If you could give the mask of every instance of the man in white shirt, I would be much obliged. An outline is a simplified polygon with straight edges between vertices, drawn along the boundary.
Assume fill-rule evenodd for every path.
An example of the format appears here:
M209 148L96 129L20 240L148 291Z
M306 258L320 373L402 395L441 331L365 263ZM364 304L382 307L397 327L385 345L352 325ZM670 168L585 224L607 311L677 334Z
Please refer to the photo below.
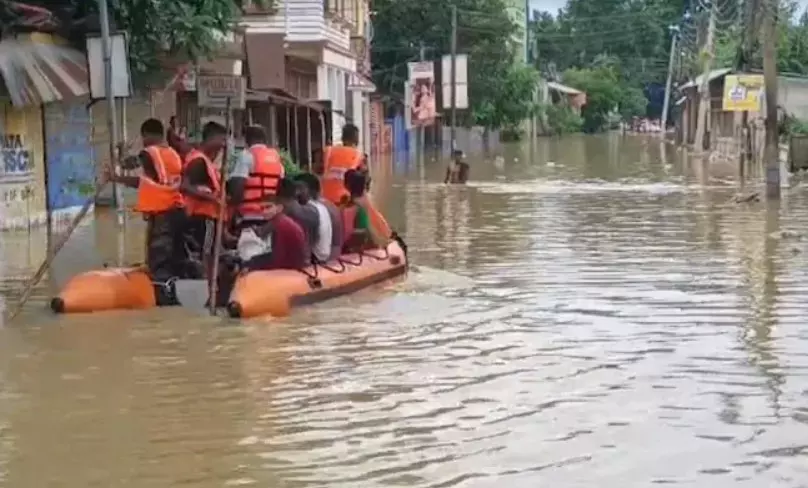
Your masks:
M342 223L338 209L334 205L320 197L320 181L315 175L308 173L300 174L296 179L304 185L306 189L307 205L311 205L317 210L319 217L319 227L318 238L313 248L313 254L319 262L326 262L335 259L341 254L342 236L341 227Z

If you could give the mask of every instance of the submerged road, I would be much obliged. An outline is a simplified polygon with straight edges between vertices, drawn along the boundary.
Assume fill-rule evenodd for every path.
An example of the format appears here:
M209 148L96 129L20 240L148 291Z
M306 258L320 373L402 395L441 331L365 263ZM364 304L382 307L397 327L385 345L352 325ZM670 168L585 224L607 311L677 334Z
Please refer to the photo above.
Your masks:
M778 207L733 204L732 170L718 166L709 173L651 138L607 136L541 140L534 149L509 147L500 161L472 160L472 182L466 188L442 186L440 164L403 164L375 170L376 191L390 219L407 238L417 271L405 282L295 312L288 320L235 323L179 310L55 318L43 309L49 289L75 272L116 258L118 241L108 214L83 228L61 256L49 281L37 293L18 324L0 329L0 487L219 487L228 486L362 488L404 486L421 488L645 487L663 483L686 487L808 487L808 248L797 237L808 225L808 190L792 189ZM2 234L2 289L8 295L45 255L46 235ZM140 224L132 219L124 242L128 259L137 260L142 241Z

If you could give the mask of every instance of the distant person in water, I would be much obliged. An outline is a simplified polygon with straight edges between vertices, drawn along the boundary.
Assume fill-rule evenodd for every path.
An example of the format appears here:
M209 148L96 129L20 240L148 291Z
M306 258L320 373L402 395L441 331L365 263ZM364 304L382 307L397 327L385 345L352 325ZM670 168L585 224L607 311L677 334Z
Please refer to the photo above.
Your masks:
M466 184L468 179L469 171L469 166L466 160L464 152L460 150L454 150L452 154L452 159L447 167L444 183L447 184Z

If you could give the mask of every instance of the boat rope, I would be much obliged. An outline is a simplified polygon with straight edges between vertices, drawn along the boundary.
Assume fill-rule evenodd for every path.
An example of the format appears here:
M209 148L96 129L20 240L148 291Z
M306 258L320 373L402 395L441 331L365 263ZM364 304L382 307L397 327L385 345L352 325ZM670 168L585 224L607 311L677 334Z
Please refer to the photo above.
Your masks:
M319 272L317 262L314 258L311 262L313 271L311 274L306 268L298 268L295 270L299 272L306 275L309 286L313 289L318 289L323 287L322 282L319 278Z
M339 262L343 264L343 265L348 264L354 266L361 266L363 263L363 253L360 251L358 254L358 261L356 262L351 261L342 257L338 258Z
M318 265L324 269L325 269L336 274L340 274L346 271L346 266L341 260L337 259L337 263L340 265L339 269L334 268L329 266L328 263L318 259L314 256L312 256L312 260L313 264Z

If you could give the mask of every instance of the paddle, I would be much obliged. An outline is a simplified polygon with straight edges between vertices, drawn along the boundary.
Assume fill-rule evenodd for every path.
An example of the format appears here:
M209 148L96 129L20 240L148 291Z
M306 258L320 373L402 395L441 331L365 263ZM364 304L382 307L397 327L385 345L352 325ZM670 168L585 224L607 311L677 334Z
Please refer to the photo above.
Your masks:
M50 267L56 256L68 241L72 234L82 221L108 184L107 180L103 184L99 185L94 195L88 199L73 220L62 237L50 251L48 255L31 278L27 281L26 286L20 299L12 310L9 316L9 322L13 321L19 314L30 297L34 287L38 284Z
M209 311L211 315L216 315L216 305L220 252L225 221L226 203L226 179L227 166L229 155L229 139L231 127L231 98L227 97L226 102L225 117L225 126L227 137L225 144L220 171L219 179L221 187L221 192L219 202L219 212L218 221L216 226L211 269L211 274L208 278L209 294Z

